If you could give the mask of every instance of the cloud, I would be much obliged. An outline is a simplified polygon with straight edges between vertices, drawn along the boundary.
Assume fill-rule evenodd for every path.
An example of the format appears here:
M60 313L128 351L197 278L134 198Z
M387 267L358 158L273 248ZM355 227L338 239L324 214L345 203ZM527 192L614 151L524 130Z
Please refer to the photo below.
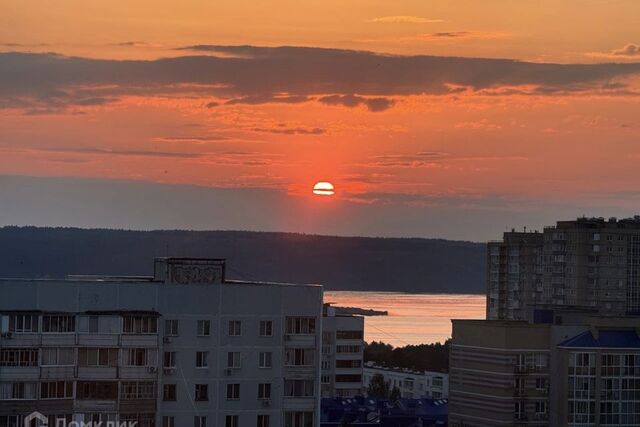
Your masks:
M153 138L153 142L170 143L190 143L194 144L199 145L218 142L228 140L229 138L225 136L217 135L212 136L169 136L157 137Z
M100 156L125 156L148 157L171 158L181 158L185 159L192 158L197 158L204 155L201 153L174 152L161 151L127 150L93 147L78 148L56 147L36 147L32 148L8 148L4 150L13 151L25 151L50 153L73 154L102 155Z
M640 57L640 45L634 44L627 44L626 46L621 49L617 49L612 51L612 55L619 56L631 56L636 57L636 56Z
M324 134L328 131L323 128L319 128L287 127L280 123L277 127L271 128L252 128L251 130L255 132L259 132L279 134L290 135L296 134L307 135L320 135Z
M351 94L346 95L330 95L322 97L318 99L319 102L328 105L340 105L352 108L356 107L360 105L365 105L369 111L378 112L386 110L390 108L395 104L395 100L383 97L367 98Z
M371 19L369 22L380 23L405 23L414 24L437 23L442 23L446 21L439 19L432 19L416 16L397 15L399 16L388 16Z
M363 51L302 47L273 47L201 45L183 48L200 52L200 56L182 56L151 60L116 60L69 57L55 54L10 52L0 53L0 108L30 108L34 109L61 108L75 105L88 98L114 99L133 94L137 96L156 95L178 96L182 94L229 100L234 103L284 102L295 103L318 97L327 105L366 105L370 111L382 111L393 105L392 96L452 94L451 88L465 88L465 95L503 87L532 89L530 95L551 96L606 89L607 94L622 92L627 95L637 95L627 89L611 89L611 84L619 84L621 79L640 73L640 63L559 64L547 63L533 63L504 59L386 55ZM221 52L222 57L209 55Z
M459 39L493 39L507 37L511 34L503 32L471 31L454 31L452 32L436 32L404 37L405 40L426 40L435 41Z
M243 97L231 99L225 102L226 105L246 104L253 105L272 103L277 103L294 104L306 102L310 100L310 98L306 96L295 95L291 96L287 95L262 94L258 95L246 96Z
M127 42L114 43L113 46L127 47L144 48L160 48L164 45L157 43L141 41L125 41Z

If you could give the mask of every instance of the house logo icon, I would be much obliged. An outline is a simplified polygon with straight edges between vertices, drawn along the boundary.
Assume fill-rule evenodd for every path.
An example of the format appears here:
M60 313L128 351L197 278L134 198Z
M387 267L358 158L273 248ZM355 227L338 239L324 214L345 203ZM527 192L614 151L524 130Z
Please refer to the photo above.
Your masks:
M36 422L36 426L41 427L47 427L48 425L48 418L42 414L36 411L34 411L26 417L24 419L24 427L30 427L33 425L31 424L33 420L37 420Z

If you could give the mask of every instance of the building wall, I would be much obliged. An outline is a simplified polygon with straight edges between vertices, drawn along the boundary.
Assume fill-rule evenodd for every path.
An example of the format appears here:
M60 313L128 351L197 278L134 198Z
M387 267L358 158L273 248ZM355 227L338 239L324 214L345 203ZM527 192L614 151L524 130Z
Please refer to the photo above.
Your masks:
M42 383L51 379L74 382L73 398L58 401L40 400L29 402L30 413L34 408L65 413L113 413L128 410L153 414L157 427L162 425L163 416L175 416L175 425L194 425L194 415L207 416L207 425L225 425L225 415L238 415L240 425L256 425L257 415L269 415L271 425L281 425L286 411L310 411L318 426L322 297L322 287L227 281L213 276L202 279L190 269L194 266L177 261L162 271L163 278L93 280L0 280L0 310L3 322L22 311L34 313L42 323L43 313L63 312L75 317L77 325L85 314L97 314L100 322L111 326L109 330L99 333L84 334L77 331L64 334L42 333L28 334L16 332L0 337L0 352L7 348L33 348L38 350L38 364L34 367L0 367L0 384L22 380ZM122 390L124 381L154 381L156 399L141 402L123 402L121 390L116 399L89 401L77 399L82 381L112 380ZM112 347L118 354L117 366L110 368L78 368L78 355L83 348ZM157 332L148 334L123 334L122 317L141 312L157 316ZM42 366L43 349L55 346L74 348L74 365L63 369L51 369ZM129 348L147 348L158 356L144 367L129 368L123 366L123 356ZM312 397L286 397L287 379L312 381ZM316 325L309 334L291 334L286 331L287 318L311 318ZM313 356L305 366L290 366L285 362L287 351L307 349ZM165 337L165 320L178 320L178 336ZM176 384L176 401L163 400L164 384ZM1 401L0 416L20 407L23 402ZM227 384L240 384L239 400L227 400ZM271 399L258 399L258 387L260 383L270 384ZM206 384L208 400L195 401L196 384ZM239 353L240 367L228 369L227 364L229 352ZM175 352L175 368L164 369L165 352ZM198 321L210 321L209 336L198 336ZM272 321L271 336L260 336L260 321ZM196 352L208 352L207 367L196 367ZM271 353L271 367L259 367L261 353ZM229 335L229 321L240 321L239 336Z
M363 393L362 376L363 372L364 336L364 316L336 316L333 309L329 307L328 311L323 318L323 332L321 378L322 383L321 390L322 397L352 397Z

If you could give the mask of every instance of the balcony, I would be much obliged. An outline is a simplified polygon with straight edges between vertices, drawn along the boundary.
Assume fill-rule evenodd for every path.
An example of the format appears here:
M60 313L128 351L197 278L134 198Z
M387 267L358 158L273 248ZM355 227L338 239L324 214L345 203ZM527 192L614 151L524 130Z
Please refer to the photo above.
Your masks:
M317 346L316 345L316 335L312 334L284 334L284 342L285 346L313 347Z
M157 334L124 334L120 336L121 338L121 347L157 347L159 346Z
M38 380L40 372L40 369L37 367L0 367L0 380L5 381L21 381Z
M43 333L41 336L41 346L72 346L76 345L76 333Z
M119 336L118 334L78 334L78 343L80 346L97 347L114 347L118 346Z
M77 374L75 366L42 366L40 369L40 375L41 379L62 380L68 379L69 380L76 378Z
M90 380L117 379L117 367L78 367L78 379Z

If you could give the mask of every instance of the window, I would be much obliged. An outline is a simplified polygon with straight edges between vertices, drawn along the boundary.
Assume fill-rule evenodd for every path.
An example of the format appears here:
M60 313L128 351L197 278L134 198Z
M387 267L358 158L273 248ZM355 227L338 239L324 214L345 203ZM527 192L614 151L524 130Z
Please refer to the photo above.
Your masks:
M363 365L361 360L336 360L336 368L359 368Z
M165 324L164 335L167 336L178 336L178 320L174 319L169 319L171 320L165 320Z
M42 331L45 333L70 333L75 332L75 316L71 315L44 315L43 320Z
M163 401L176 401L177 392L177 388L176 384L164 384L163 387Z
M273 322L269 320L262 320L264 321L260 321L260 336L267 337L269 337L273 335Z
M301 380L285 379L285 388L284 392L286 397L314 397L314 380Z
M15 314L9 316L9 331L17 333L37 333L39 329L38 326L38 315L22 314Z
M75 357L73 348L46 348L42 348L42 355L41 366L75 366Z
M225 427L239 427L239 419L238 415L227 415L225 418Z
M78 399L85 400L116 400L118 393L118 382L98 381L79 381L77 384L76 394Z
M309 411L301 412L295 411L297 412L285 412L284 421L284 427L313 427L313 418L314 420L313 412Z
M361 346L357 345L339 345L337 346L336 347L336 353L359 353L361 350Z
M314 362L315 350L311 348L287 348L285 351L285 366L313 366Z
M322 375L321 378L321 383L324 384L330 384L330 375Z
M269 383L259 383L258 386L258 399L270 399L271 397L271 384Z
M547 379L545 378L536 378L536 389L539 390L546 390L547 388Z
M241 321L237 320L230 320L228 324L228 335L231 336L240 336L241 334Z
M272 352L260 352L259 355L259 367L262 368L271 368L272 366Z
M123 321L123 333L128 334L157 334L157 317L153 316L124 316Z
M200 368L204 368L208 367L208 352L206 351L200 351L196 352L196 367Z
M238 400L240 397L240 384L227 384L227 400Z
M149 348L132 348L124 350L124 355L123 366L157 366L156 355L156 350Z
M78 365L81 367L116 367L118 363L118 349L112 348L80 348L78 354ZM43 360L44 358L44 354L46 349L43 349Z
M162 419L162 427L175 427L175 417L173 416L163 416Z
M316 328L316 319L313 317L286 317L286 334L315 334Z
M174 351L166 351L165 350L163 359L164 359L163 367L166 368L175 368L176 366L176 352Z
M12 348L2 348L0 351L0 367L34 367L38 366L38 349Z
M239 352L228 352L227 365L228 368L240 368L241 366L241 353Z
M151 381L123 381L121 384L121 391L120 395L121 399L125 400L148 399L154 399L156 396L155 392L156 388L155 382Z
M348 374L346 375L336 375L335 378L335 382L338 383L358 383L362 381L361 375L353 374Z
M270 417L269 415L257 415L257 427L269 427Z
M210 336L210 320L198 320L197 323L197 335L202 337L206 336Z
M6 383L0 383L0 400L33 400L37 399L37 383L13 382L8 382Z
M535 402L535 413L538 414L546 414L547 412L547 405L545 401L537 401L539 402Z
M195 400L198 401L208 401L208 385L206 384L196 384L195 387Z
M205 416L195 416L194 419L194 427L206 427L207 425L207 417Z
M363 332L358 330L354 331L337 331L336 334L336 339L362 339L363 337Z

